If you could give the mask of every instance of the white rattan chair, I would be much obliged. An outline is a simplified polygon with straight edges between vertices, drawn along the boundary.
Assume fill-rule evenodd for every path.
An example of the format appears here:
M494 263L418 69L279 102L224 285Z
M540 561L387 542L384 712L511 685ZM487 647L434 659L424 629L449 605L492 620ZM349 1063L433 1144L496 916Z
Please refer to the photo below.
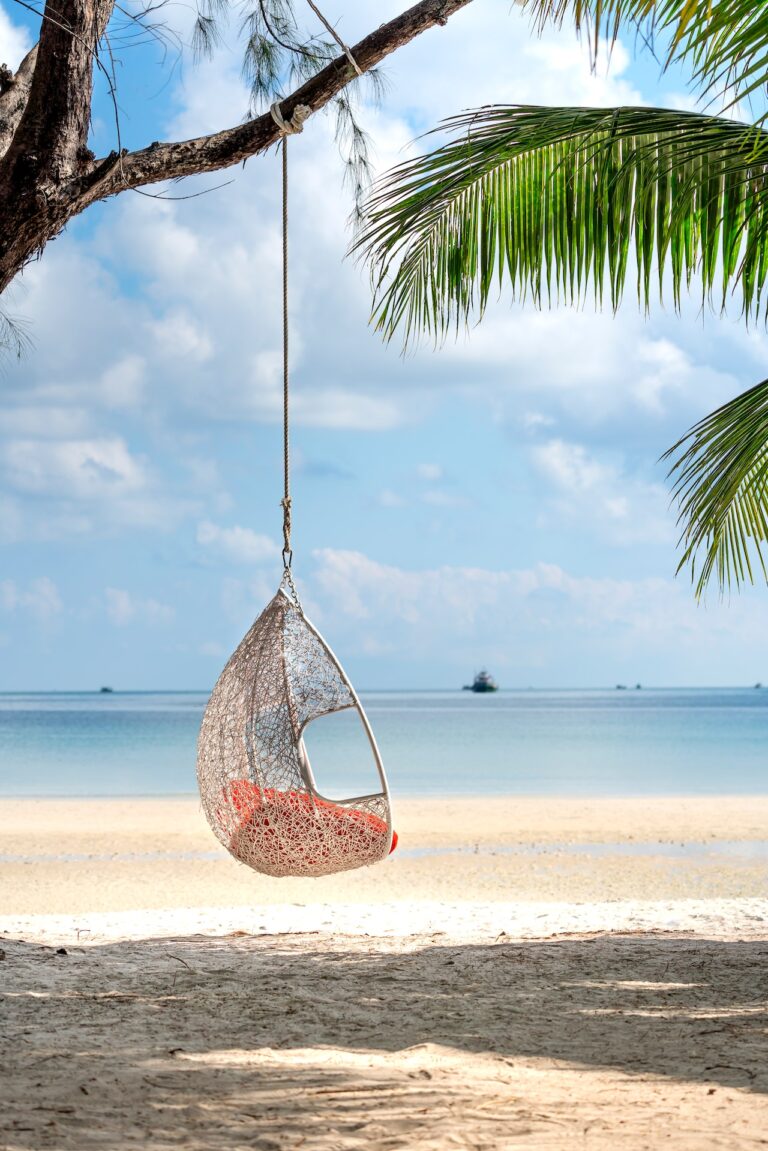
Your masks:
M285 579L278 593L259 616L230 659L215 686L204 715L198 743L197 774L203 808L214 833L238 860L271 876L320 876L370 864L385 858L394 847L389 792L380 753L361 703L335 655L305 615ZM381 787L376 793L338 801L327 799L318 791L303 738L308 723L344 709L355 709L367 735Z

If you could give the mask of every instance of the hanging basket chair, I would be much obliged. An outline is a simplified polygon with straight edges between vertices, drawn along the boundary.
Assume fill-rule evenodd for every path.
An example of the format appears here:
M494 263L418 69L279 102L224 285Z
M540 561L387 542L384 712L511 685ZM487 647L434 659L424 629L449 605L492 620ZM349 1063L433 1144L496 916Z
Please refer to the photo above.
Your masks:
M214 833L235 858L260 872L273 876L321 876L372 864L385 858L395 846L388 789L380 754L366 716L354 690L336 657L304 614L292 578L289 430L287 136L282 138L283 311L283 579L277 593L247 633L219 677L204 714L198 742L197 774L202 806ZM350 708L356 711L367 735L381 788L374 793L335 802L319 793L302 735L310 722ZM271 112L284 134L301 128L285 121L275 104Z
M214 833L236 859L270 876L321 876L382 861L394 848L389 792L379 751L363 708L336 657L303 612L289 577L246 634L219 677L206 709L198 740L197 776L203 808ZM382 789L374 794L331 802L318 792L303 737L304 730L315 719L348 709L356 710L367 735Z

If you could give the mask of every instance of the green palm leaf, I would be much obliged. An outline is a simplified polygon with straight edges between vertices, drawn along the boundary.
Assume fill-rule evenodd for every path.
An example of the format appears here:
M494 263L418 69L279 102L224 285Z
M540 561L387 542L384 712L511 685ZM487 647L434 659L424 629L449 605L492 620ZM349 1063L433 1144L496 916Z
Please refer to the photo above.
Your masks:
M514 296L532 298L536 304L583 301L588 290L616 306L622 298L629 268L635 264L637 298L646 309L668 283L676 306L697 276L704 301L723 305L734 294L746 318L768 317L768 132L719 117L644 108L601 109L489 107L448 120L449 140L434 152L409 161L388 173L373 190L356 248L369 261L374 285L374 322L388 339L401 331L406 345L425 330L437 340L484 310L493 290L508 285ZM768 535L768 380L701 421L668 452L683 526L681 568L689 563L699 597L713 574L722 588L753 578L752 552L767 579L764 549Z
M647 309L668 274L675 305L696 275L700 277L704 300L724 302L736 290L746 316L766 315L765 281L768 270L768 132L718 117L646 108L593 109L492 106L447 120L449 140L435 151L395 167L374 189L356 247L370 263L375 290L374 321L388 339L400 328L406 344L424 330L438 340L485 308L492 288L508 282L515 297L531 297L535 303L581 302L591 284L598 303L607 296L614 308L622 298L631 255L636 263L638 299Z
M669 474L674 478L674 494L680 505L680 521L684 526L680 542L684 549L677 572L689 564L698 597L702 594L712 575L716 574L721 589L753 580L754 573L750 553L756 558L763 576L768 579L764 548L768 539L768 383L767 379L702 419L663 458L678 456Z
M539 32L549 23L560 26L569 21L590 40L592 54L596 58L600 37L614 43L623 26L634 25L643 42L657 50L665 67L678 60L689 66L693 84L711 97L724 96L729 104L763 94L768 66L768 5L752 0L517 0L531 15ZM759 119L764 119L768 112L763 110Z

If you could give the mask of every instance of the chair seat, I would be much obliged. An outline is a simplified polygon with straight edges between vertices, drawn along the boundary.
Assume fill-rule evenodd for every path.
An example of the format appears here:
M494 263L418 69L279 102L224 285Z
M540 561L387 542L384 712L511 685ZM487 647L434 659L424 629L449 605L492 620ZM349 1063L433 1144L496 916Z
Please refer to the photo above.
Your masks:
M307 791L293 790L261 789L249 780L236 780L229 784L225 798L238 817L228 848L236 858L273 876L296 875L322 875L374 862L380 858L390 832L386 821L365 808L324 800ZM396 847L397 837L393 831L390 852Z

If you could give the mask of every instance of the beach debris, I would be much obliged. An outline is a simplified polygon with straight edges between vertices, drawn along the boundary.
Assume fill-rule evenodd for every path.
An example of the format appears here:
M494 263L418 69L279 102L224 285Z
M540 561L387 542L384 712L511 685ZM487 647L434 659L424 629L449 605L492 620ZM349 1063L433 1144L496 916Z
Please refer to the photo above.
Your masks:
M0 949L0 961L5 960L6 958L6 952L1 947Z
M57 948L55 954L58 955L64 955L64 956L68 955L68 951L63 947L59 947L61 948Z

